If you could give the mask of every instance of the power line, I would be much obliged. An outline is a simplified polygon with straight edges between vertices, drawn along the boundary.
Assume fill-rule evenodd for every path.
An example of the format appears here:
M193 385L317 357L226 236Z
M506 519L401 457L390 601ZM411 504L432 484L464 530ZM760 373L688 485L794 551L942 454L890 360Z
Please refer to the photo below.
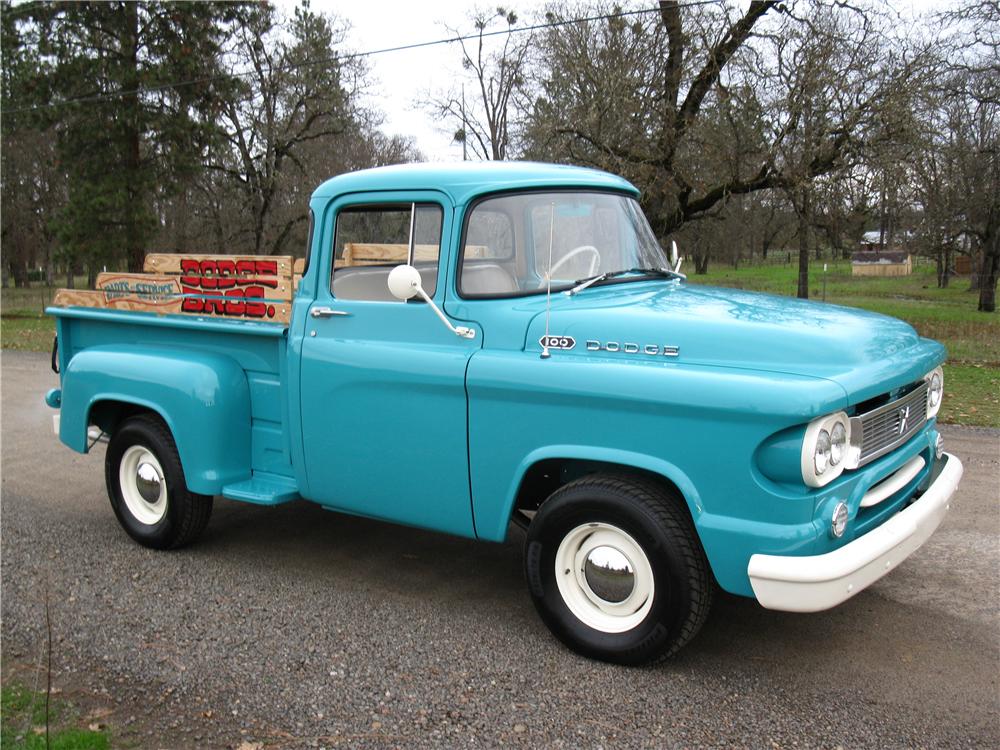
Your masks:
M508 34L530 32L570 25L622 18L660 12L658 7L555 21L525 26L438 39L354 53L338 54L327 57L274 68L272 72L284 72L317 65L361 59L396 52L406 51ZM237 73L219 74L176 82L166 83L140 89L125 90L112 93L70 98L59 101L5 110L4 114L11 115L85 103L101 103L129 96L154 93L221 80L252 77L257 72L252 70ZM678 5L682 8L720 4L724 0L692 0Z

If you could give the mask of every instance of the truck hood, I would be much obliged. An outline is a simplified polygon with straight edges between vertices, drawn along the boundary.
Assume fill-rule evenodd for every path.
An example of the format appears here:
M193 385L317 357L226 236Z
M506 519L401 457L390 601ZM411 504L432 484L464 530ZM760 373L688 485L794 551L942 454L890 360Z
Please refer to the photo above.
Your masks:
M857 309L768 294L656 280L593 287L571 297L564 294L552 295L549 334L574 337L575 347L564 354L579 356L624 357L638 362L651 360L720 367L734 367L824 378L841 384L853 404L918 379L944 360L944 348L938 343L920 337L910 325L897 319ZM527 330L527 349L540 349L539 339L545 334L545 313L534 316ZM677 347L677 357L663 356L664 347ZM619 352L606 351L607 343L618 344ZM647 354L647 347L658 347L657 354Z

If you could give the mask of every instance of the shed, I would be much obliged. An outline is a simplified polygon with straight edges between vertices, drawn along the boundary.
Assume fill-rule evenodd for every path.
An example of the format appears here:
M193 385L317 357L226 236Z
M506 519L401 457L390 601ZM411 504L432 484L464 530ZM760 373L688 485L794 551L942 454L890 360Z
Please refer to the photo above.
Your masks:
M912 274L912 258L909 253L902 251L870 251L866 250L852 254L852 276L903 276Z

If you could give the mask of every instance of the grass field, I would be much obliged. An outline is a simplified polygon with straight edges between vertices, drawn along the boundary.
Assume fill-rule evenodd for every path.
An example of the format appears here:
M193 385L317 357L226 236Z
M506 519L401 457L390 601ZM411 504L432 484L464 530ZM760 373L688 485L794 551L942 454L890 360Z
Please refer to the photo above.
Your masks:
M941 341L948 347L949 360L946 366L946 394L940 421L959 424L1000 427L1000 313L987 314L976 312L977 295L968 291L968 279L954 279L948 289L937 289L933 266L917 265L911 277L852 277L849 261L828 263L828 272L824 274L822 263L813 263L810 293L813 300L822 300L824 275L826 279L825 296L827 302L858 307L904 319L914 326L921 335ZM0 345L4 348L38 351L50 351L54 332L52 321L41 312L51 299L54 290L44 287L26 289L5 289L0 296ZM746 266L736 270L727 266L713 265L707 275L691 275L690 282L793 295L796 289L797 267L793 264ZM79 278L76 287L85 289L85 278Z
M49 708L49 730L46 738L45 693L33 692L15 681L3 686L0 696L0 708L2 712L0 719L0 746L5 750L87 750L106 750L109 746L109 736L101 724L94 728L77 726L83 722L71 706L64 701L52 698Z
M51 302L55 292L54 288L40 286L27 288L10 288L0 290L0 348L36 351L47 351L51 349L54 332L53 320L43 315L44 308ZM77 280L77 288L85 288L85 277Z

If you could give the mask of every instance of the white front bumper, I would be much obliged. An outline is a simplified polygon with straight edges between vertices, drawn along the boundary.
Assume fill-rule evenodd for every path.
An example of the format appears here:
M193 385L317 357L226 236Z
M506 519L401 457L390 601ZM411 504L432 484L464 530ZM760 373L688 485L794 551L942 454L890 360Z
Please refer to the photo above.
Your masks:
M921 546L937 528L950 505L950 500L963 474L963 467L958 458L945 453L943 469L922 497L904 510L858 539L830 553L803 557L754 554L749 561L748 573L755 596L761 605L769 609L799 612L812 612L832 608L856 594L886 574Z

